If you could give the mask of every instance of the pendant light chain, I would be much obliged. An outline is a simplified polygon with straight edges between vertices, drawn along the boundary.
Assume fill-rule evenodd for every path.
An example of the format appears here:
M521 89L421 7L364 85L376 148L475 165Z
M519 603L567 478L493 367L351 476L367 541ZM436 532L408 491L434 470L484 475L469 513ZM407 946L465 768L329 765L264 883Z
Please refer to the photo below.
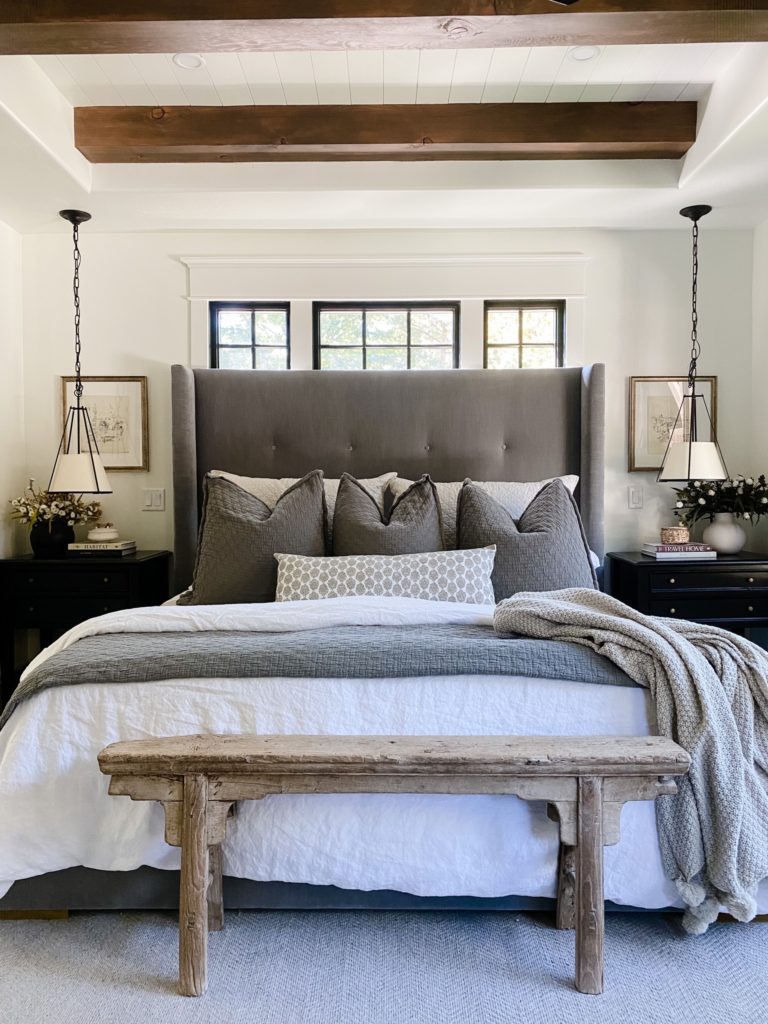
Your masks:
M79 226L76 221L73 225L73 249L74 265L73 286L74 308L75 346L75 385L74 392L78 407L84 391L81 376L81 364L80 360L81 354L80 326L81 316L79 291L80 281L79 273L81 260L81 255L79 247Z
M698 258L698 247L699 229L698 220L694 220L692 228L692 272L691 343L691 353L688 374L688 387L692 394L695 388L697 364L701 351L698 335L698 316L697 303L698 271L699 267Z

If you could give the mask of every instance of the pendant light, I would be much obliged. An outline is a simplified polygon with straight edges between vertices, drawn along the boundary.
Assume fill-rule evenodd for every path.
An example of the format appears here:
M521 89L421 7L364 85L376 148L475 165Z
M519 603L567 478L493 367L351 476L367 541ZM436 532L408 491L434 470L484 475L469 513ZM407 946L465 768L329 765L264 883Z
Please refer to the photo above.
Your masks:
M90 213L74 210L62 210L59 215L72 224L74 267L73 283L75 346L75 404L69 407L48 487L49 492L108 494L112 492L100 455L88 408L82 404L83 389L80 358L81 352L80 323L79 272L81 260L79 245L79 225L91 219Z
M697 392L697 362L701 352L698 334L697 290L698 286L698 243L700 218L711 212L712 207L708 205L695 205L680 210L680 214L692 221L692 310L691 349L687 385L688 394L683 396L671 432L660 470L657 476L657 481L686 481L694 479L721 480L728 478L728 472L716 436L711 414L703 394Z

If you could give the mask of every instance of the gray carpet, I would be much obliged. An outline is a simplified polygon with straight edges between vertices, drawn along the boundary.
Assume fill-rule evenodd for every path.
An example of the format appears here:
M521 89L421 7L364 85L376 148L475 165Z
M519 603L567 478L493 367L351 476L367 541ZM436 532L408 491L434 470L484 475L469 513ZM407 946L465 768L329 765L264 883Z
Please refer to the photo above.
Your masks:
M0 922L0 1020L5 1024L166 1024L207 1022L249 1024L619 1024L702 1024L735 1021L746 1024L768 1021L768 925L716 925L703 937L685 937L675 919L656 915L611 914L607 923L606 992L602 997L579 995L573 988L573 935L554 931L551 916L516 913L288 912L235 912L228 915L226 931L210 936L209 993L199 1000L175 995L177 930L171 914L79 914L66 921Z

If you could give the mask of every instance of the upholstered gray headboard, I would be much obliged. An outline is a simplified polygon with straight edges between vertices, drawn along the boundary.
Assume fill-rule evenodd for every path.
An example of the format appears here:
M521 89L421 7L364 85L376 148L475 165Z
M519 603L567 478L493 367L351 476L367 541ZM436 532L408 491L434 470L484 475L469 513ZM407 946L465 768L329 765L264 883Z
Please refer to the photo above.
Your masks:
M191 581L199 517L203 476L213 468L249 476L274 477L300 476L317 467L333 478L345 471L364 478L393 470L411 479L428 472L434 480L535 480L569 473L581 476L577 496L591 548L603 555L604 424L604 365L546 370L459 370L430 372L234 371L172 366L173 408L173 454L176 585L181 588Z

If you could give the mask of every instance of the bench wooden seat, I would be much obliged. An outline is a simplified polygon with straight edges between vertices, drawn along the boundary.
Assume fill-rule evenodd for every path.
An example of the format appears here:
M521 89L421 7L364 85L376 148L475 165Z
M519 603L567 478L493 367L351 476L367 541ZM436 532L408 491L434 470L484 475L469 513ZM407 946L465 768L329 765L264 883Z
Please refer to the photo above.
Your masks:
M109 793L164 804L167 843L181 847L179 985L183 995L202 995L207 985L207 932L223 926L221 851L228 816L235 802L286 793L403 793L504 794L548 802L550 815L560 822L560 845L557 925L576 929L576 986L581 992L597 994L603 990L604 903L603 896L603 846L618 842L620 813L624 802L674 794L677 787L670 777L687 773L690 756L673 741L658 737L623 737L393 736L207 735L160 738L114 743L99 753L100 770L111 777Z

